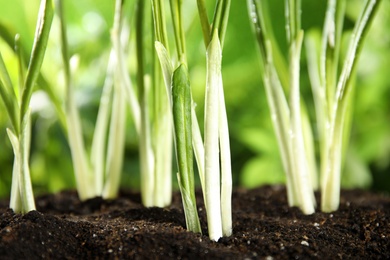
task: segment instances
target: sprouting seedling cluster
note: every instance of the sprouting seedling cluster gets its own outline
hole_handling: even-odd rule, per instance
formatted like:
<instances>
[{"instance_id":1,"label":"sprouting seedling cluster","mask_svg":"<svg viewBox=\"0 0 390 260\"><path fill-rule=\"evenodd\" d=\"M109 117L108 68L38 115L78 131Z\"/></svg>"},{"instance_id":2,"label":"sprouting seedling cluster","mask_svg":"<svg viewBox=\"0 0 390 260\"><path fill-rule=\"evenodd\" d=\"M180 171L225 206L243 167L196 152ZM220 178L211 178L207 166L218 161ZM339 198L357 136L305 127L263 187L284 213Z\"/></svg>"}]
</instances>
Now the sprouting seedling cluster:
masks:
<instances>
[{"instance_id":1,"label":"sprouting seedling cluster","mask_svg":"<svg viewBox=\"0 0 390 260\"><path fill-rule=\"evenodd\" d=\"M0 53L0 93L11 121L12 129L6 129L14 152L14 164L13 168L10 207L16 212L20 212L24 213L35 209L35 204L30 176L29 159L31 136L31 115L29 105L34 86L39 76L40 70L44 57L51 27L54 11L53 6L51 1L42 0L40 6L33 47L27 70L27 72L24 67L23 56L20 46L19 35L15 40L15 49L17 53L19 64L20 85L18 90L20 97L15 93L17 89L12 83L6 67Z\"/></svg>"},{"instance_id":2,"label":"sprouting seedling cluster","mask_svg":"<svg viewBox=\"0 0 390 260\"><path fill-rule=\"evenodd\" d=\"M228 236L232 233L231 210L231 197L232 187L230 157L230 149L226 111L225 109L221 69L222 59L222 45L220 39L223 43L230 6L230 1L217 1L215 15L211 26L208 19L204 1L198 1L198 7L207 53L206 57L207 63L205 110L204 143L203 143L195 111L195 105L192 99L189 80L184 34L181 11L182 5L181 1L171 1L170 4L175 35L175 40L179 64L175 70L169 55L165 29L164 6L162 1L152 1L154 20L157 36L155 45L163 73L167 91L172 107L175 135L176 155L178 163L178 180L183 202L187 226L191 231L200 232L199 220L197 214L194 187L192 158L194 150L201 182L207 215L209 235L211 239L216 240L223 236Z\"/></svg>"},{"instance_id":3,"label":"sprouting seedling cluster","mask_svg":"<svg viewBox=\"0 0 390 260\"><path fill-rule=\"evenodd\" d=\"M301 1L297 0L286 1L286 30L289 47L288 52L288 66L286 65L273 33L269 18L268 8L265 1L249 0L248 5L249 12L260 49L262 64L262 75L273 122L286 175L288 196L290 206L299 206L305 214L310 214L314 212L315 202L313 192L318 185L313 139L308 115L304 101L300 97L300 64L301 50L304 36L301 27ZM354 72L364 39L381 1L367 0L354 28L347 54L344 60L340 58L341 39L346 1L328 1L321 44L317 44L314 34L310 34L306 37L309 72L312 83L317 119L318 131L320 135L320 185L322 193L321 208L327 212L337 210L339 204L341 168L349 133L347 123L351 114L351 98L354 86L351 80ZM338 64L342 64L341 73L338 69ZM316 47L322 50L317 53ZM289 93L289 101L285 96ZM319 52L321 57L316 57Z\"/></svg>"},{"instance_id":4,"label":"sprouting seedling cluster","mask_svg":"<svg viewBox=\"0 0 390 260\"><path fill-rule=\"evenodd\" d=\"M222 48L231 1L218 1L212 23L208 20L205 1L198 1L199 14L206 48L207 64L205 119L205 142L203 143L195 111L195 104L192 99L188 70L182 12L182 1L169 1L178 60L174 62L169 53L164 2L156 0L149 4L142 0L132 3L134 18L126 16L124 0L117 0L115 4L115 13L111 36L112 47L109 56L105 81L90 150L84 140L80 114L75 98L75 85L74 74L78 71L71 66L66 19L63 1L57 0L55 6L59 27L65 91L63 106L47 82L46 89L56 109L69 142L78 193L81 200L100 196L104 198L114 198L118 193L122 169L126 127L126 114L128 105L139 140L142 203L146 206L168 206L171 200L171 168L172 144L174 139L178 168L178 182L182 195L187 225L190 230L201 233L195 198L193 159L195 154L204 195L211 239L218 240L222 235L231 235L231 194L232 190L229 137L223 90L221 67L222 61ZM15 150L14 185L11 201L12 208L19 210L18 206L20 193L28 205L20 211L24 212L35 209L28 169L28 156L30 132L28 105L34 83L39 74L54 12L53 1L42 1L41 17L39 21L34 49L22 94L20 107L4 64L1 59L1 95L6 105L14 130L8 130L11 142ZM130 76L128 65L129 47L133 38L129 32L134 26L135 30L136 89L133 85L134 78ZM145 23L149 9L153 17L153 24ZM145 41L145 34L149 34L153 31L151 44ZM145 51L151 46L157 51L152 53Z\"/></svg>"}]
</instances>

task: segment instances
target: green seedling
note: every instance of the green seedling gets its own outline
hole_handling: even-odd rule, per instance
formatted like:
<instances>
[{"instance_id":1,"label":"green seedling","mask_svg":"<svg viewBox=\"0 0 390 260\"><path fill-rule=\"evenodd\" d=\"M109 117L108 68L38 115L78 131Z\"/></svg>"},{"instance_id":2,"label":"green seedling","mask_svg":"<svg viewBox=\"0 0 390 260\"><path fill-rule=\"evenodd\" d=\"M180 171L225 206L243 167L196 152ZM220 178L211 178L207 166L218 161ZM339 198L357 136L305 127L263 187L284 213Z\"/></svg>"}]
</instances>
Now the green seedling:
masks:
<instances>
[{"instance_id":1,"label":"green seedling","mask_svg":"<svg viewBox=\"0 0 390 260\"><path fill-rule=\"evenodd\" d=\"M178 177L179 186L182 196L183 205L185 213L187 229L191 231L201 233L201 229L196 206L194 177L193 162L192 131L192 124L191 111L192 107L191 96L191 91L187 72L184 64L182 64L173 72L172 88L173 108L172 106L173 115L174 129L176 140L176 148L178 164Z\"/></svg>"},{"instance_id":2,"label":"green seedling","mask_svg":"<svg viewBox=\"0 0 390 260\"><path fill-rule=\"evenodd\" d=\"M286 66L272 31L266 2L257 0L248 0L248 8L259 47L262 63L262 75L272 119L286 176L286 183L288 195L289 206L299 206L306 215L314 212L315 203L313 191L317 186L317 172L312 133L304 102L301 98L300 91L300 63L301 49L304 35L300 25L301 15L300 1L292 0L286 1L286 26L287 40L289 44L288 66ZM350 45L340 73L337 66L340 62L341 36L346 2L329 0L322 38L321 55L318 59L314 34L309 34L306 41L307 53L309 64L309 72L312 83L320 140L320 164L322 200L321 205L322 210L328 212L338 209L340 191L340 178L342 162L349 133L348 121L351 116L351 95L353 88L352 79L364 38L372 21L380 1L366 1L361 15L356 23ZM289 95L289 103L285 96Z\"/></svg>"},{"instance_id":3,"label":"green seedling","mask_svg":"<svg viewBox=\"0 0 390 260\"><path fill-rule=\"evenodd\" d=\"M16 40L16 52L19 53L19 75L23 78L19 79L23 82L20 89L21 97L20 101L15 93L15 89L11 82L8 72L0 54L0 94L10 118L12 129L6 129L15 155L14 160L13 172L10 203L10 207L16 212L25 213L35 209L34 198L30 176L29 161L29 157L31 137L31 113L29 107L31 97L33 90L38 78L43 61L50 32L54 11L52 1L48 1L42 0L40 5L33 47L28 67L24 73L22 57L19 52L20 48L18 36Z\"/></svg>"}]
</instances>

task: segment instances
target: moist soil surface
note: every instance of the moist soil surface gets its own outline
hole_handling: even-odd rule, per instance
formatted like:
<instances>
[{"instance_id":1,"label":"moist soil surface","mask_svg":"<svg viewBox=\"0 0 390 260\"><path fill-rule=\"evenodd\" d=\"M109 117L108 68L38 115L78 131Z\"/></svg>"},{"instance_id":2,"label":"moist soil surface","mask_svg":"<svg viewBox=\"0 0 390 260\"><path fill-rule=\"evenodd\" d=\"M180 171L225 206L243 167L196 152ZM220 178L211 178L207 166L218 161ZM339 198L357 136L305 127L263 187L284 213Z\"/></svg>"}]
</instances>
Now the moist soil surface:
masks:
<instances>
[{"instance_id":1,"label":"moist soil surface","mask_svg":"<svg viewBox=\"0 0 390 260\"><path fill-rule=\"evenodd\" d=\"M229 259L390 259L390 197L359 190L342 191L340 209L332 213L317 212L311 215L303 215L298 208L288 208L285 188L281 186L268 186L250 190L236 189L233 194L233 235L214 242L209 240L204 206L199 191L197 195L198 207L201 220L203 235L186 231L184 215L179 192L174 194L172 206L165 208L142 208L139 194L122 191L118 199L105 201L100 198L80 202L75 191L68 191L36 198L37 211L33 211L23 215L15 214L8 207L8 201L0 201L0 259Z\"/></svg>"}]
</instances>

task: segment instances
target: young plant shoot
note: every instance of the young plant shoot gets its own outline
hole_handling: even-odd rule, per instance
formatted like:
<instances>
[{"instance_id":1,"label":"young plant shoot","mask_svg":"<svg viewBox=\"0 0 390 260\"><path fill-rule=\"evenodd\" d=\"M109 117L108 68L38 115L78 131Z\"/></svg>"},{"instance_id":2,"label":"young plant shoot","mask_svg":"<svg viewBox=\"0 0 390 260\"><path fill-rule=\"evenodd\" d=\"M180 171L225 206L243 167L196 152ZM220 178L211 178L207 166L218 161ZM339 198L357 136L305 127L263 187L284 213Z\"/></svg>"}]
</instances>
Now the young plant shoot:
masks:
<instances>
[{"instance_id":1,"label":"young plant shoot","mask_svg":"<svg viewBox=\"0 0 390 260\"><path fill-rule=\"evenodd\" d=\"M309 33L306 42L310 80L311 80L317 119L318 132L320 137L320 154L321 190L322 194L321 205L322 211L329 212L337 210L339 204L340 190L340 177L342 164L345 154L350 129L348 124L352 114L351 104L353 89L352 79L365 36L381 1L367 0L360 16L356 23L345 59L340 59L341 37L346 1L329 0L328 3L323 32L321 51L317 52L315 33ZM300 100L299 77L300 50L302 45L303 33L300 27L300 1L286 1L286 19L287 36L289 44L289 65L288 82L290 98L289 105L285 97L284 92L286 74L279 51L268 20L268 15L265 2L257 0L248 0L248 7L254 27L260 49L263 69L263 79L268 101L286 175L286 180L289 202L290 206L299 206L306 215L314 212L314 200L310 176L316 175L312 137L303 101ZM342 70L338 71L338 64L342 64ZM316 53L320 53L319 59Z\"/></svg>"},{"instance_id":2,"label":"young plant shoot","mask_svg":"<svg viewBox=\"0 0 390 260\"><path fill-rule=\"evenodd\" d=\"M205 161L204 165L205 183L205 191L207 215L210 239L217 240L222 236L222 218L221 195L221 185L219 147L220 136L219 127L220 118L219 114L220 110L220 91L223 91L222 86L221 63L221 49L218 36L215 32L207 50L207 78L206 85L205 108L204 151Z\"/></svg>"},{"instance_id":3,"label":"young plant shoot","mask_svg":"<svg viewBox=\"0 0 390 260\"><path fill-rule=\"evenodd\" d=\"M57 6L61 27L61 33L62 53L64 65L66 92L65 112L68 132L68 137L71 150L77 188L80 199L83 200L99 196L106 198L116 198L119 188L122 165L125 131L125 121L126 115L125 104L125 97L120 76L115 75L115 83L113 88L112 74L119 59L115 56L118 51L118 47L111 51L105 84L99 109L98 117L93 139L91 158L88 157L82 135L81 123L79 113L74 99L72 74L69 60L68 45L64 14L63 15L62 0L57 0ZM120 7L116 12L113 32L120 31ZM111 108L111 121L108 115ZM114 47L116 38L117 34L114 34ZM108 137L108 143L106 148L105 142ZM116 73L119 74L120 70Z\"/></svg>"},{"instance_id":4,"label":"young plant shoot","mask_svg":"<svg viewBox=\"0 0 390 260\"><path fill-rule=\"evenodd\" d=\"M281 63L277 44L274 39L271 25L266 23L268 22L266 6L264 2L256 0L248 0L248 6L249 12L254 26L254 30L259 44L263 71L262 76L273 123L286 176L286 182L289 206L299 206L305 214L313 214L315 205L314 194L309 169L315 170L315 167L310 167L310 165L316 165L314 161L308 162L315 157L309 157L306 151L308 140L311 140L311 132L306 130L304 120L308 118L303 116L302 105L300 98L300 84L299 80L300 68L300 55L303 37L303 32L300 27L300 1L286 1L286 20L287 36L289 44L289 70L285 71L286 65L280 66L275 66L274 59ZM290 101L288 104L283 84L286 84L285 88L289 87Z\"/></svg>"},{"instance_id":5,"label":"young plant shoot","mask_svg":"<svg viewBox=\"0 0 390 260\"><path fill-rule=\"evenodd\" d=\"M203 0L198 2L198 8L202 26L204 38L207 48L206 56L207 64L205 107L204 148L204 152L197 152L198 166L200 173L203 173L205 203L207 214L209 233L210 238L216 241L223 236L230 236L232 232L231 207L232 185L230 149L230 145L227 118L224 97L222 75L222 47L228 19L230 7L230 1L218 1L215 14L213 20L211 31L207 31L207 26L205 25L208 21ZM204 155L204 164L198 161L203 159ZM195 147L199 147L197 143L195 141ZM194 140L198 140L202 137L198 137ZM201 136L195 133L194 136ZM193 129L197 132L197 128Z\"/></svg>"},{"instance_id":6,"label":"young plant shoot","mask_svg":"<svg viewBox=\"0 0 390 260\"><path fill-rule=\"evenodd\" d=\"M317 53L314 34L309 34L307 41L307 52L310 78L312 83L315 105L320 137L321 169L321 209L325 212L331 212L338 209L340 196L340 187L341 171L350 133L350 129L348 123L352 115L352 100L354 89L353 76L357 66L357 61L370 25L372 23L381 1L371 0L367 0L353 30L346 56L343 60L340 56L342 30L346 3L345 0L340 1L330 0L328 3L325 21L322 36L322 44L319 60L316 56ZM338 69L338 64L342 64L341 72Z\"/></svg>"},{"instance_id":7,"label":"young plant shoot","mask_svg":"<svg viewBox=\"0 0 390 260\"><path fill-rule=\"evenodd\" d=\"M29 159L31 136L31 112L29 107L30 101L34 86L38 78L45 53L54 13L52 1L42 0L40 5L33 47L26 75L23 71L23 63L21 59L21 55L18 55L19 61L19 75L21 75L20 81L23 82L21 90L21 100L18 99L11 81L7 70L0 53L0 94L4 103L12 125L12 129L6 129L14 152L14 160L11 192L10 201L10 208L17 213L25 213L35 209L35 204L30 176ZM19 49L19 42L17 36L16 41L16 48Z\"/></svg>"},{"instance_id":8,"label":"young plant shoot","mask_svg":"<svg viewBox=\"0 0 390 260\"><path fill-rule=\"evenodd\" d=\"M173 72L172 88L173 108L173 117L177 158L179 171L177 177L182 197L183 207L185 212L186 224L188 230L201 233L201 229L196 206L194 177L193 164L192 130L192 124L191 113L192 105L190 84L188 78L187 70L184 64L182 64Z\"/></svg>"},{"instance_id":9,"label":"young plant shoot","mask_svg":"<svg viewBox=\"0 0 390 260\"><path fill-rule=\"evenodd\" d=\"M205 106L205 142L203 143L195 111L195 104L192 100L189 85L188 88L189 94L178 99L178 84L189 84L188 79L184 80L187 76L187 65L185 49L185 39L181 14L181 1L170 1L177 53L180 64L173 74L172 90L173 102L173 108L177 153L179 168L178 177L182 194L183 203L186 213L187 225L189 225L189 212L196 210L194 201L189 204L188 190L184 190L185 185L191 188L190 181L186 180L192 176L192 151L190 160L184 160L183 147L193 147L200 177L208 220L209 237L216 241L223 236L228 236L232 233L231 210L231 196L232 190L230 148L226 113L224 100L221 69L222 51L220 40L224 37L230 5L230 1L218 1L213 26L209 24L204 1L198 1L198 7L207 53L207 72ZM167 48L166 38L160 37L155 46L162 70L168 95L171 96L170 83L173 69ZM153 1L154 19L155 26L162 32L166 29L163 25L164 17L161 1ZM192 139L191 144L184 138L182 132L178 132L178 129L185 129L191 132ZM177 107L181 107L188 109L188 113L181 113L179 118ZM184 127L179 128L181 122L187 122ZM195 219L195 214L191 213L191 218ZM184 175L183 166L188 172ZM215 33L211 36L211 29ZM183 100L186 105L182 105ZM181 164L190 164L185 166Z\"/></svg>"},{"instance_id":10,"label":"young plant shoot","mask_svg":"<svg viewBox=\"0 0 390 260\"><path fill-rule=\"evenodd\" d=\"M145 35L147 30L154 31L154 37L158 40L164 42L165 37L165 22L162 17L156 20L155 16L164 5L161 3L152 2L154 21L154 27L146 27L145 18L146 11L150 5L146 2L140 0L137 2L136 15L136 32L137 68L138 99L140 106L140 147L141 173L141 189L142 199L145 206L157 206L162 207L167 206L171 203L172 185L172 140L173 132L171 107L168 94L164 85L161 74L158 69L154 69L157 65L157 60L153 54L151 58L151 64L147 64ZM152 76L151 80L145 80L150 78L147 69L148 65L153 68L150 74ZM153 100L152 104L148 101Z\"/></svg>"}]
</instances>

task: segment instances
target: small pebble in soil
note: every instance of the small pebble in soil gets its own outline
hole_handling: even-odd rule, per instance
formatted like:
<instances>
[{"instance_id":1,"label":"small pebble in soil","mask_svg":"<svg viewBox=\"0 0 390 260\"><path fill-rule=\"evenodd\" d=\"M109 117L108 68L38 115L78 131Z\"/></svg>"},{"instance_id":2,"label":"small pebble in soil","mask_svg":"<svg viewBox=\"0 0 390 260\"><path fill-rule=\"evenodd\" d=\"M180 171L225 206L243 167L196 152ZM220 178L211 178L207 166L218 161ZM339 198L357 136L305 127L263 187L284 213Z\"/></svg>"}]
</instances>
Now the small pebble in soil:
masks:
<instances>
[{"instance_id":1,"label":"small pebble in soil","mask_svg":"<svg viewBox=\"0 0 390 260\"><path fill-rule=\"evenodd\" d=\"M303 241L302 240L301 245L308 246L309 246L309 243L307 241Z\"/></svg>"}]
</instances>

